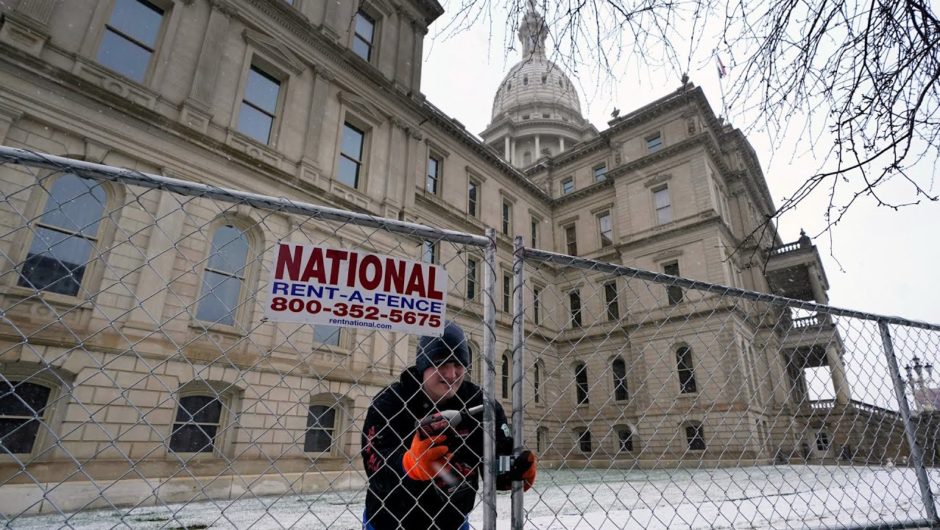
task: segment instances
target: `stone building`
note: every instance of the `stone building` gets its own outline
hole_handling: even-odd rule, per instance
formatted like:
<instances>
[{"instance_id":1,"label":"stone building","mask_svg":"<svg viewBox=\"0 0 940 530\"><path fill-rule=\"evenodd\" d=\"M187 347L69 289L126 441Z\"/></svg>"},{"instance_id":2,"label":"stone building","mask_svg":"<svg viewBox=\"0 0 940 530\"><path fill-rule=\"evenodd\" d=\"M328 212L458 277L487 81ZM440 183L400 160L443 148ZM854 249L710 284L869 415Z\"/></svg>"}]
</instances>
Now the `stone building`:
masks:
<instances>
[{"instance_id":1,"label":"stone building","mask_svg":"<svg viewBox=\"0 0 940 530\"><path fill-rule=\"evenodd\" d=\"M756 154L740 131L717 119L702 91L687 80L655 102L616 118L600 132L583 117L574 84L544 54L544 21L531 11L520 28L523 56L497 89L491 123L478 139L421 94L423 39L443 8L434 0L368 0L362 3L303 0L7 0L0 3L0 144L473 233L495 226L498 233L497 351L511 349L511 317L506 304L513 234L539 248L720 284L826 303L828 286L818 253L807 237L787 246L771 228L752 235L774 208ZM0 351L2 437L0 507L11 514L235 496L356 487L361 484L358 425L373 394L413 360L413 339L370 332L261 322L264 300L255 297L277 240L297 238L433 259L447 266L453 280L448 309L470 332L479 368L482 266L473 253L452 245L424 245L377 232L364 240L352 226L310 222L212 201L6 164L0 167L2 240ZM839 407L852 407L837 332L822 315L790 320L789 315L690 292L550 267L530 267L527 288L527 444L539 447L547 466L580 459L600 465L672 466L687 463L761 463L793 458L838 459L828 448L848 443L809 407L803 369L830 366ZM812 456L798 449L828 428L827 439ZM507 399L505 370L510 353L497 366L498 391ZM202 410L201 423L184 416Z\"/></svg>"}]
</instances>

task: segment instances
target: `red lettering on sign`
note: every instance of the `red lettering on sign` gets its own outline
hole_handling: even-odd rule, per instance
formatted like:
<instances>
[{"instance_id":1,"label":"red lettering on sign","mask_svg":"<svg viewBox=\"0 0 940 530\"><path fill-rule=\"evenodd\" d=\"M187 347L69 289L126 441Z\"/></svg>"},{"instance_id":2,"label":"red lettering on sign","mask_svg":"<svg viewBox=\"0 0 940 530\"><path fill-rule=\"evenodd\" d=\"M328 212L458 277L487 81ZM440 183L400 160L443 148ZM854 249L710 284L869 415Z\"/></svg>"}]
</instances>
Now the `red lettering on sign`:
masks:
<instances>
[{"instance_id":1,"label":"red lettering on sign","mask_svg":"<svg viewBox=\"0 0 940 530\"><path fill-rule=\"evenodd\" d=\"M346 259L348 252L340 250L328 249L326 252L326 257L331 260L331 266L330 270L329 283L335 285L338 281L338 277L340 269L340 264Z\"/></svg>"},{"instance_id":2,"label":"red lettering on sign","mask_svg":"<svg viewBox=\"0 0 940 530\"><path fill-rule=\"evenodd\" d=\"M349 252L349 264L347 278L347 287L355 287L356 276L355 271L357 271L358 259L358 253L354 252Z\"/></svg>"},{"instance_id":3,"label":"red lettering on sign","mask_svg":"<svg viewBox=\"0 0 940 530\"><path fill-rule=\"evenodd\" d=\"M299 274L302 258L302 247L296 245L293 249L293 254L291 254L291 249L289 245L280 243L278 252L275 276L276 279L284 279L285 269L289 280L296 281Z\"/></svg>"},{"instance_id":4,"label":"red lettering on sign","mask_svg":"<svg viewBox=\"0 0 940 530\"><path fill-rule=\"evenodd\" d=\"M425 297L425 285L424 281L423 270L421 266L416 265L412 269L404 295Z\"/></svg>"},{"instance_id":5,"label":"red lettering on sign","mask_svg":"<svg viewBox=\"0 0 940 530\"><path fill-rule=\"evenodd\" d=\"M430 267L429 276L427 297L437 300L443 300L444 293L436 289L436 267Z\"/></svg>"},{"instance_id":6,"label":"red lettering on sign","mask_svg":"<svg viewBox=\"0 0 940 530\"><path fill-rule=\"evenodd\" d=\"M391 258L387 258L385 263L384 280L383 290L400 293L404 290L405 278L405 267L402 261Z\"/></svg>"},{"instance_id":7,"label":"red lettering on sign","mask_svg":"<svg viewBox=\"0 0 940 530\"><path fill-rule=\"evenodd\" d=\"M303 282L308 282L312 277L319 283L324 283L326 280L326 272L324 266L322 249L318 247L314 247L303 274L299 280Z\"/></svg>"},{"instance_id":8,"label":"red lettering on sign","mask_svg":"<svg viewBox=\"0 0 940 530\"><path fill-rule=\"evenodd\" d=\"M360 284L364 289L373 290L380 284L382 276L381 272L381 261L377 256L369 254L364 257L359 272L359 280Z\"/></svg>"}]
</instances>

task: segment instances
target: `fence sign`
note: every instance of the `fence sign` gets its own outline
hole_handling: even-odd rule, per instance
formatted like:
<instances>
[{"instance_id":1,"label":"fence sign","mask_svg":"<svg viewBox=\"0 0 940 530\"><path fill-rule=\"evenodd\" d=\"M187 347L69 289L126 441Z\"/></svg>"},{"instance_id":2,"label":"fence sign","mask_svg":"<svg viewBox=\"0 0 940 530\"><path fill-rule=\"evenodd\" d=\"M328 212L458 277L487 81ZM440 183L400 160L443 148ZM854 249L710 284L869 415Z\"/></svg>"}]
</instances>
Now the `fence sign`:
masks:
<instances>
[{"instance_id":1,"label":"fence sign","mask_svg":"<svg viewBox=\"0 0 940 530\"><path fill-rule=\"evenodd\" d=\"M440 336L443 331L447 286L447 271L436 265L360 251L281 242L276 251L276 260L269 289L270 301L266 307L266 316L271 320L405 332L414 334Z\"/></svg>"}]
</instances>

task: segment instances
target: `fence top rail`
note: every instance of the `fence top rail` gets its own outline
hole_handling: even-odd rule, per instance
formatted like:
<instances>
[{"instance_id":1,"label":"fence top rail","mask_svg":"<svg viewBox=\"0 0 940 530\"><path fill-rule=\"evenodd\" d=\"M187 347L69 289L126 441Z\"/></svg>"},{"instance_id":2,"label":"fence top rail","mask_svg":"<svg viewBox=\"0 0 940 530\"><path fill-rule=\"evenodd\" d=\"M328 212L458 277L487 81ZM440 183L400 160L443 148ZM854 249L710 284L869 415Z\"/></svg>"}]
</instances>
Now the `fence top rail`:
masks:
<instances>
[{"instance_id":1,"label":"fence top rail","mask_svg":"<svg viewBox=\"0 0 940 530\"><path fill-rule=\"evenodd\" d=\"M13 163L56 170L66 170L94 180L103 180L168 191L183 195L204 197L232 203L244 203L263 210L292 213L319 219L343 222L386 230L390 232L438 240L445 240L473 246L486 247L492 243L485 236L438 228L330 207L220 187L137 171L67 158L54 155L0 145L0 162Z\"/></svg>"},{"instance_id":2,"label":"fence top rail","mask_svg":"<svg viewBox=\"0 0 940 530\"><path fill-rule=\"evenodd\" d=\"M832 315L841 316L918 328L933 331L940 331L940 325L897 317L869 313L783 297L776 295L683 278L636 268L536 249L525 247L523 258L622 276L629 276L653 282L725 295L731 295L756 301Z\"/></svg>"}]
</instances>

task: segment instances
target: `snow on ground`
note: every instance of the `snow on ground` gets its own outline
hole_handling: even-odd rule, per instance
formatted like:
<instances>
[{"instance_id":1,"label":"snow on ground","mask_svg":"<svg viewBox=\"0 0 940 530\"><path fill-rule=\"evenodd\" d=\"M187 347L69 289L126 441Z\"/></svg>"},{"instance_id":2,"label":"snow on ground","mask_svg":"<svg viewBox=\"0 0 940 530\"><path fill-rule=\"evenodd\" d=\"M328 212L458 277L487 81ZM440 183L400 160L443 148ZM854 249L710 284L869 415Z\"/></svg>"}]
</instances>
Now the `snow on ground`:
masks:
<instances>
[{"instance_id":1,"label":"snow on ground","mask_svg":"<svg viewBox=\"0 0 940 530\"><path fill-rule=\"evenodd\" d=\"M541 470L535 487L526 494L527 528L547 530L678 528L751 528L755 529L849 527L919 521L926 519L915 472L910 468L802 466L768 466L747 468L649 471L631 470ZM94 510L72 514L23 517L7 522L10 527L23 530L67 527L86 530L118 528L151 529L181 528L244 529L311 528L360 529L364 500L364 490L302 495L211 501L120 510ZM499 528L509 528L510 499L507 494L498 494ZM482 528L482 508L478 505L470 517L473 528ZM940 484L940 470L931 472L931 484Z\"/></svg>"}]
</instances>

